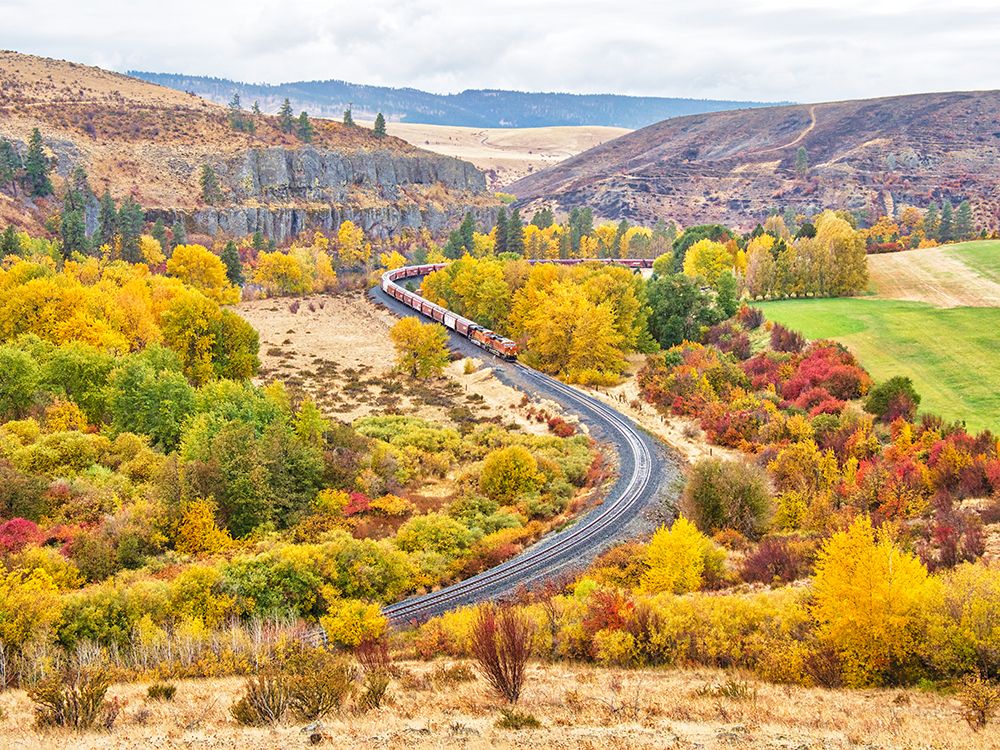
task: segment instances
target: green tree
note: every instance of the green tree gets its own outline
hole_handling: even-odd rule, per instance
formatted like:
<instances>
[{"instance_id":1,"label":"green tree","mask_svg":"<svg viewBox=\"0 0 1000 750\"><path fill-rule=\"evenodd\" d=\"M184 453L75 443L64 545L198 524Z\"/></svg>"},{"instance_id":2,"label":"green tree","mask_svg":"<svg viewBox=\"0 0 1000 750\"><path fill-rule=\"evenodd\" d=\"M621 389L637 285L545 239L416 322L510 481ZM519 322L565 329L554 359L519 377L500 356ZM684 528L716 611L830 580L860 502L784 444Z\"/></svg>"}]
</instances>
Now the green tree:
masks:
<instances>
[{"instance_id":1,"label":"green tree","mask_svg":"<svg viewBox=\"0 0 1000 750\"><path fill-rule=\"evenodd\" d=\"M353 119L352 110L349 106L344 112L343 117L343 125L350 127L354 127L355 123Z\"/></svg>"},{"instance_id":2,"label":"green tree","mask_svg":"<svg viewBox=\"0 0 1000 750\"><path fill-rule=\"evenodd\" d=\"M500 254L508 251L508 220L505 208L502 207L498 210L496 222L495 245L495 254Z\"/></svg>"},{"instance_id":3,"label":"green tree","mask_svg":"<svg viewBox=\"0 0 1000 750\"><path fill-rule=\"evenodd\" d=\"M865 402L865 410L884 421L891 422L897 417L903 417L912 419L921 400L910 378L905 376L895 376L871 388Z\"/></svg>"},{"instance_id":4,"label":"green tree","mask_svg":"<svg viewBox=\"0 0 1000 750\"><path fill-rule=\"evenodd\" d=\"M686 341L699 341L702 327L714 325L722 319L709 294L702 291L698 282L682 274L673 274L654 277L647 284L647 297L651 312L649 319L649 331L662 347L668 348Z\"/></svg>"},{"instance_id":5,"label":"green tree","mask_svg":"<svg viewBox=\"0 0 1000 750\"><path fill-rule=\"evenodd\" d=\"M525 250L524 237L524 226L518 209L514 208L507 223L507 252L523 255Z\"/></svg>"},{"instance_id":6,"label":"green tree","mask_svg":"<svg viewBox=\"0 0 1000 750\"><path fill-rule=\"evenodd\" d=\"M312 141L314 130L313 126L306 112L302 110L297 122L297 133L299 138L304 142L308 143Z\"/></svg>"},{"instance_id":7,"label":"green tree","mask_svg":"<svg viewBox=\"0 0 1000 750\"><path fill-rule=\"evenodd\" d=\"M571 211L568 220L570 243L570 249L573 254L579 252L582 238L591 235L594 231L592 210L588 207L574 207Z\"/></svg>"},{"instance_id":8,"label":"green tree","mask_svg":"<svg viewBox=\"0 0 1000 750\"><path fill-rule=\"evenodd\" d=\"M376 117L374 124L374 134L376 138L381 139L385 137L387 133L386 130L386 122L383 115L380 111Z\"/></svg>"},{"instance_id":9,"label":"green tree","mask_svg":"<svg viewBox=\"0 0 1000 750\"><path fill-rule=\"evenodd\" d=\"M240 96L238 92L234 92L232 98L227 106L230 125L234 130L241 131L245 130L246 126L245 119L242 112Z\"/></svg>"},{"instance_id":10,"label":"green tree","mask_svg":"<svg viewBox=\"0 0 1000 750\"><path fill-rule=\"evenodd\" d=\"M546 207L535 212L532 219L531 223L540 229L546 229L554 223L554 215L551 209Z\"/></svg>"},{"instance_id":11,"label":"green tree","mask_svg":"<svg viewBox=\"0 0 1000 750\"><path fill-rule=\"evenodd\" d=\"M692 466L682 497L682 511L704 533L710 535L727 528L732 528L752 539L757 539L766 532L773 512L773 507L767 476L760 468L743 461L725 461L715 458L701 459Z\"/></svg>"},{"instance_id":12,"label":"green tree","mask_svg":"<svg viewBox=\"0 0 1000 750\"><path fill-rule=\"evenodd\" d=\"M184 376L176 369L163 369L149 362L158 353L147 350L147 356L131 358L110 376L111 396L108 405L113 429L117 432L130 432L149 436L152 442L166 452L174 450L180 442L183 425L195 411L195 392ZM163 361L177 367L177 357L171 354Z\"/></svg>"},{"instance_id":13,"label":"green tree","mask_svg":"<svg viewBox=\"0 0 1000 750\"><path fill-rule=\"evenodd\" d=\"M959 241L963 241L971 239L974 235L973 215L970 202L966 199L959 204L955 217L954 226L954 238Z\"/></svg>"},{"instance_id":14,"label":"green tree","mask_svg":"<svg viewBox=\"0 0 1000 750\"><path fill-rule=\"evenodd\" d=\"M182 244L186 244L187 242L186 230L182 221L178 219L173 223L171 230L172 242L171 247Z\"/></svg>"},{"instance_id":15,"label":"green tree","mask_svg":"<svg viewBox=\"0 0 1000 750\"><path fill-rule=\"evenodd\" d=\"M206 204L213 205L222 201L222 192L214 169L208 163L201 166L200 181L202 199Z\"/></svg>"},{"instance_id":16,"label":"green tree","mask_svg":"<svg viewBox=\"0 0 1000 750\"><path fill-rule=\"evenodd\" d=\"M122 203L118 215L118 226L121 239L121 246L122 258L131 263L138 263L143 261L140 245L140 239L144 226L145 218L143 209L133 197L129 194Z\"/></svg>"},{"instance_id":17,"label":"green tree","mask_svg":"<svg viewBox=\"0 0 1000 750\"><path fill-rule=\"evenodd\" d=\"M720 275L716 285L716 304L723 317L729 318L736 314L739 307L739 294L738 283L735 276L731 270L726 270Z\"/></svg>"},{"instance_id":18,"label":"green tree","mask_svg":"<svg viewBox=\"0 0 1000 750\"><path fill-rule=\"evenodd\" d=\"M165 254L169 254L169 244L165 226L161 218L157 218L150 231L151 236L159 242L161 247Z\"/></svg>"},{"instance_id":19,"label":"green tree","mask_svg":"<svg viewBox=\"0 0 1000 750\"><path fill-rule=\"evenodd\" d=\"M112 245L116 234L118 230L118 210L115 202L107 188L106 189L100 200L98 216L97 241L98 245Z\"/></svg>"},{"instance_id":20,"label":"green tree","mask_svg":"<svg viewBox=\"0 0 1000 750\"><path fill-rule=\"evenodd\" d=\"M16 190L17 180L21 167L21 161L19 156L10 141L4 138L0 138L0 184L9 184L11 189L12 194L16 197Z\"/></svg>"},{"instance_id":21,"label":"green tree","mask_svg":"<svg viewBox=\"0 0 1000 750\"><path fill-rule=\"evenodd\" d=\"M16 230L13 224L8 224L0 236L0 259L9 255L19 255L21 251L20 242L17 235Z\"/></svg>"},{"instance_id":22,"label":"green tree","mask_svg":"<svg viewBox=\"0 0 1000 750\"><path fill-rule=\"evenodd\" d=\"M64 196L60 227L61 243L61 250L64 258L68 258L75 252L85 254L89 251L90 244L86 232L86 224L85 213L87 204L92 197L85 170L81 167L77 167L74 171L72 178L67 184Z\"/></svg>"},{"instance_id":23,"label":"green tree","mask_svg":"<svg viewBox=\"0 0 1000 750\"><path fill-rule=\"evenodd\" d=\"M940 222L937 233L937 239L941 242L946 243L954 240L954 228L953 224L954 218L954 211L950 200L946 199L942 205Z\"/></svg>"},{"instance_id":24,"label":"green tree","mask_svg":"<svg viewBox=\"0 0 1000 750\"><path fill-rule=\"evenodd\" d=\"M0 417L3 421L19 418L33 402L39 381L39 370L37 365L29 354L9 346L0 346L0 372L4 373L0 381Z\"/></svg>"},{"instance_id":25,"label":"green tree","mask_svg":"<svg viewBox=\"0 0 1000 750\"><path fill-rule=\"evenodd\" d=\"M44 153L42 137L38 128L34 128L29 140L27 153L24 161L25 178L29 194L35 197L45 197L54 193L50 177L51 167L47 158Z\"/></svg>"},{"instance_id":26,"label":"green tree","mask_svg":"<svg viewBox=\"0 0 1000 750\"><path fill-rule=\"evenodd\" d=\"M807 175L809 168L809 161L807 152L804 146L800 146L796 152L795 163L795 172L801 177Z\"/></svg>"},{"instance_id":27,"label":"green tree","mask_svg":"<svg viewBox=\"0 0 1000 750\"><path fill-rule=\"evenodd\" d=\"M927 209L924 218L924 231L926 236L931 239L936 239L940 221L940 208L936 202L932 202Z\"/></svg>"},{"instance_id":28,"label":"green tree","mask_svg":"<svg viewBox=\"0 0 1000 750\"><path fill-rule=\"evenodd\" d=\"M289 99L285 98L281 106L278 111L278 124L280 129L286 133L291 133L294 128L294 117L292 108Z\"/></svg>"},{"instance_id":29,"label":"green tree","mask_svg":"<svg viewBox=\"0 0 1000 750\"><path fill-rule=\"evenodd\" d=\"M244 283L244 274L243 267L239 252L234 241L230 240L226 244L221 254L221 259L226 267L226 274L229 282L238 287Z\"/></svg>"}]
</instances>

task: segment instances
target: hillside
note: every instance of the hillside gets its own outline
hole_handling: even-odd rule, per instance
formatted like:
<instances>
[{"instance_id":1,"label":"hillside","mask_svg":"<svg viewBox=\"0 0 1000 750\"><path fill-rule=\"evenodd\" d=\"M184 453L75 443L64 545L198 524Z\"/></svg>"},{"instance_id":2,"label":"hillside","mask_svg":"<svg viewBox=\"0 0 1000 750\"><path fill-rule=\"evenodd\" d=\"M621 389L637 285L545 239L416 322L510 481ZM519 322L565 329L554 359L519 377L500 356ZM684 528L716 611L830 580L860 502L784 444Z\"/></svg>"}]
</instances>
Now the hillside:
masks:
<instances>
[{"instance_id":1,"label":"hillside","mask_svg":"<svg viewBox=\"0 0 1000 750\"><path fill-rule=\"evenodd\" d=\"M551 166L595 146L630 132L626 129L601 126L564 126L521 128L477 128L394 122L388 124L388 133L421 148L468 161L485 173L490 188L501 191L516 180ZM360 123L368 127L372 123Z\"/></svg>"},{"instance_id":2,"label":"hillside","mask_svg":"<svg viewBox=\"0 0 1000 750\"><path fill-rule=\"evenodd\" d=\"M1000 112L1000 91L929 94L703 114L666 120L587 151L554 167L516 182L511 189L524 204L553 203L564 209L586 203L602 216L648 222L670 218L684 225L718 222L749 228L773 208L791 206L808 212L831 207L890 214L901 203L925 207L930 201L971 199L978 225L993 229L999 227L1000 130L995 126ZM796 172L796 155L804 148L809 164L802 174Z\"/></svg>"},{"instance_id":3,"label":"hillside","mask_svg":"<svg viewBox=\"0 0 1000 750\"><path fill-rule=\"evenodd\" d=\"M339 119L346 108L352 105L355 117L371 119L380 111L391 121L471 127L607 126L629 128L642 127L666 118L706 112L765 106L760 102L591 94L542 93L496 90L467 90L454 94L440 95L415 89L365 85L336 80L294 82L272 85L247 83L218 78L138 71L129 71L129 75L181 91L190 92L219 103L227 103L237 92L245 102L258 101L264 111L275 112L287 96L297 111L304 109L321 116Z\"/></svg>"},{"instance_id":4,"label":"hillside","mask_svg":"<svg viewBox=\"0 0 1000 750\"><path fill-rule=\"evenodd\" d=\"M348 217L378 235L418 226L444 227L467 208L488 211L494 202L485 192L485 179L471 164L420 150L395 137L376 139L369 129L313 119L314 134L309 144L279 128L276 116L253 117L255 132L239 132L230 125L226 109L194 96L93 67L10 52L0 52L0 136L10 138L22 155L32 128L39 127L58 176L63 178L79 165L86 167L95 193L108 187L117 199L131 193L147 210L147 216L158 213L185 220L192 230L212 234L219 229L238 235L260 230L280 241L308 226L327 228ZM214 169L222 186L222 201L209 207L202 202L198 174L206 163ZM2 213L8 220L20 213L25 224L31 224L32 206L6 197Z\"/></svg>"}]
</instances>

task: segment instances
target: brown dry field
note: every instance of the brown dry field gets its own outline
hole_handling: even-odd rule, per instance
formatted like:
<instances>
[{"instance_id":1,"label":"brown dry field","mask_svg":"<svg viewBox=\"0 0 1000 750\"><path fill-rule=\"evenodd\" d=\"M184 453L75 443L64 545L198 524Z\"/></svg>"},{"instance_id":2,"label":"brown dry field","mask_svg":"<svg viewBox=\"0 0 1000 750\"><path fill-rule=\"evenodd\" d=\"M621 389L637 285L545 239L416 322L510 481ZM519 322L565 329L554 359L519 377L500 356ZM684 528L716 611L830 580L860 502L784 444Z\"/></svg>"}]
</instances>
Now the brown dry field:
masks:
<instances>
[{"instance_id":1,"label":"brown dry field","mask_svg":"<svg viewBox=\"0 0 1000 750\"><path fill-rule=\"evenodd\" d=\"M485 172L491 188L500 189L523 177L550 166L602 143L630 132L628 129L602 126L563 126L528 128L478 128L389 122L387 132L417 147L469 161Z\"/></svg>"},{"instance_id":2,"label":"brown dry field","mask_svg":"<svg viewBox=\"0 0 1000 750\"><path fill-rule=\"evenodd\" d=\"M1 694L3 747L12 750L82 748L93 750L208 748L251 750L310 747L309 734L321 733L320 748L464 748L478 750L571 748L627 750L757 748L799 750L930 748L941 750L993 750L1000 747L1000 731L972 732L962 719L957 699L936 693L899 689L835 691L765 684L717 670L631 670L542 663L531 665L519 710L532 714L543 724L540 729L513 731L494 727L501 706L482 679L434 688L418 679L432 671L431 663L401 663L406 678L392 682L387 706L362 715L348 708L308 730L292 720L272 727L245 728L232 721L228 710L243 688L239 678L180 681L175 699L170 704L148 701L144 684L115 685L108 694L125 701L116 726L111 732L33 731L31 705L23 690ZM711 690L735 679L742 698L720 697Z\"/></svg>"},{"instance_id":3,"label":"brown dry field","mask_svg":"<svg viewBox=\"0 0 1000 750\"><path fill-rule=\"evenodd\" d=\"M965 306L976 307L996 307L1000 298L1000 285L964 264L961 260L948 254L948 246L893 253L870 255L868 259L871 286L878 297L887 299L926 302L938 307L948 308Z\"/></svg>"},{"instance_id":4,"label":"brown dry field","mask_svg":"<svg viewBox=\"0 0 1000 750\"><path fill-rule=\"evenodd\" d=\"M552 401L532 399L523 404L525 393L498 381L490 366L474 359L475 371L466 375L464 358L454 361L446 369L446 377L414 387L407 379L391 379L395 355L389 332L398 317L372 302L363 291L336 295L316 295L300 299L297 312L293 312L293 299L276 298L242 302L236 309L260 333L261 380L278 379L309 392L328 415L345 422L391 409L447 424L451 406L467 404L480 418L496 418L503 424L516 423L525 433L546 434L547 426L530 419L527 410L540 408L576 421Z\"/></svg>"}]
</instances>

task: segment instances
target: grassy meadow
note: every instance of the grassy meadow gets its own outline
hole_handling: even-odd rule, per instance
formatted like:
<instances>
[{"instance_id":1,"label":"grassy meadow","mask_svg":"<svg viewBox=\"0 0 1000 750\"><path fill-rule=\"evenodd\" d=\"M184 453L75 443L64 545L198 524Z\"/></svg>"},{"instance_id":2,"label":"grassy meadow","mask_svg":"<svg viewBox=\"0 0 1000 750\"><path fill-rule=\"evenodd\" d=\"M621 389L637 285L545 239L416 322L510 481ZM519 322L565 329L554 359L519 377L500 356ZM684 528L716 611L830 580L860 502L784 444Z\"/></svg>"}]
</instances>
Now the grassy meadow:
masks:
<instances>
[{"instance_id":1,"label":"grassy meadow","mask_svg":"<svg viewBox=\"0 0 1000 750\"><path fill-rule=\"evenodd\" d=\"M941 248L944 253L959 260L978 274L1000 284L1000 240L982 240L945 246ZM996 303L1000 307L1000 299Z\"/></svg>"},{"instance_id":2,"label":"grassy meadow","mask_svg":"<svg viewBox=\"0 0 1000 750\"><path fill-rule=\"evenodd\" d=\"M1000 308L964 307L944 309L918 302L860 298L842 298L781 301L761 304L768 318L801 332L809 338L833 338L848 346L878 381L899 374L910 376L922 397L921 408L936 413L949 420L964 420L970 429L1000 428Z\"/></svg>"}]
</instances>

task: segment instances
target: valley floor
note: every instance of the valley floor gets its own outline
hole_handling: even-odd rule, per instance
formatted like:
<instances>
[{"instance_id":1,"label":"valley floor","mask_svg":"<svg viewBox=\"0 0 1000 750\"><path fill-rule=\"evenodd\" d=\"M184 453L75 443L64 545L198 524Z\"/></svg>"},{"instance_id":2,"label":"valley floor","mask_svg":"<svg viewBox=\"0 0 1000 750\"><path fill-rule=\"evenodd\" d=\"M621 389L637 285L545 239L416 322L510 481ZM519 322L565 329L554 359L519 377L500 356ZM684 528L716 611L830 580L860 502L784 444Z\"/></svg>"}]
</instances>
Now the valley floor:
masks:
<instances>
[{"instance_id":1,"label":"valley floor","mask_svg":"<svg viewBox=\"0 0 1000 750\"><path fill-rule=\"evenodd\" d=\"M493 726L501 708L482 680L432 688L424 678L434 668L429 663L402 663L403 676L390 686L391 703L366 714L343 713L304 731L305 723L287 723L265 728L245 728L235 723L227 711L241 690L241 679L187 681L177 682L177 695L170 704L148 701L144 685L114 685L109 693L126 701L113 731L76 734L60 731L39 733L31 729L32 712L26 695L20 690L0 694L6 718L0 721L5 749L88 748L106 750L130 748L234 748L250 749L310 747L309 734L321 733L320 748L519 748L569 748L637 750L668 748L868 749L911 748L990 750L1000 747L1000 731L973 732L962 719L959 701L940 694L908 690L829 691L741 681L731 673L711 670L629 670L598 668L581 665L531 665L519 710L534 715L541 723L541 729L507 730Z\"/></svg>"}]
</instances>

